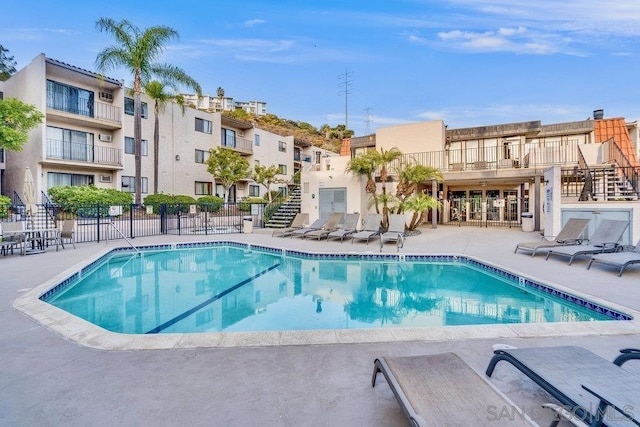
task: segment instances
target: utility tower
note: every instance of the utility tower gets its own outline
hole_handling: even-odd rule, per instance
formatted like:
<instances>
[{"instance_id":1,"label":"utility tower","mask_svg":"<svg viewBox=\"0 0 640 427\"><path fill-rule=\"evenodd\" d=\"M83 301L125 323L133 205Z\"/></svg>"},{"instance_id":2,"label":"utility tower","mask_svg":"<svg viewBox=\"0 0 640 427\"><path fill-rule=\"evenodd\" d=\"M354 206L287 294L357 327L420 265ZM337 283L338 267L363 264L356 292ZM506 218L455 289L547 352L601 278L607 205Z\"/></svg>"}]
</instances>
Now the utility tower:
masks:
<instances>
[{"instance_id":1,"label":"utility tower","mask_svg":"<svg viewBox=\"0 0 640 427\"><path fill-rule=\"evenodd\" d=\"M371 111L372 113L372 108L370 107L365 107L367 108L363 109L364 115L364 122L365 126L364 135L368 135L371 134L371 128L372 116Z\"/></svg>"},{"instance_id":2,"label":"utility tower","mask_svg":"<svg viewBox=\"0 0 640 427\"><path fill-rule=\"evenodd\" d=\"M339 82L338 86L340 89L338 93L340 95L344 94L345 98L345 130L348 130L348 97L351 93L352 73L345 69L345 73L338 75Z\"/></svg>"}]
</instances>

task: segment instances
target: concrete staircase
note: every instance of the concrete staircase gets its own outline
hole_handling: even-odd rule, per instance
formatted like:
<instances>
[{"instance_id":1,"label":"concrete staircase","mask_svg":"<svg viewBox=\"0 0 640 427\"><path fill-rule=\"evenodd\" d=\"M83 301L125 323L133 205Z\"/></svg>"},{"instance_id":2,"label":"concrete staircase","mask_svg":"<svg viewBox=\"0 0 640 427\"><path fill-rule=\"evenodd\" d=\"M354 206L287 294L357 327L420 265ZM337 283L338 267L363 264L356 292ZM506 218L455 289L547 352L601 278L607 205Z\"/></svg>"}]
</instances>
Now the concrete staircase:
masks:
<instances>
[{"instance_id":1,"label":"concrete staircase","mask_svg":"<svg viewBox=\"0 0 640 427\"><path fill-rule=\"evenodd\" d=\"M300 212L301 208L300 187L295 187L291 192L289 197L272 216L264 226L268 228L285 228L289 226L296 214Z\"/></svg>"}]
</instances>

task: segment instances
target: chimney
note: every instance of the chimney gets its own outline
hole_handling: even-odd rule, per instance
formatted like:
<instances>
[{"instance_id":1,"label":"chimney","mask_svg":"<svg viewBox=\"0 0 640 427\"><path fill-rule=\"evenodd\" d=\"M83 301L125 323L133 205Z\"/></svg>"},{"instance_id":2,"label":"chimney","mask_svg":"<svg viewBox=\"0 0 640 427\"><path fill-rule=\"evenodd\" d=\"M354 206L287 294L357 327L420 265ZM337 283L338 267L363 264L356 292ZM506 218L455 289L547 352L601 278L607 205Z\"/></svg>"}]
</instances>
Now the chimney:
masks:
<instances>
[{"instance_id":1,"label":"chimney","mask_svg":"<svg viewBox=\"0 0 640 427\"><path fill-rule=\"evenodd\" d=\"M604 117L604 113L603 109L598 109L593 111L593 116L594 120L602 120Z\"/></svg>"}]
</instances>

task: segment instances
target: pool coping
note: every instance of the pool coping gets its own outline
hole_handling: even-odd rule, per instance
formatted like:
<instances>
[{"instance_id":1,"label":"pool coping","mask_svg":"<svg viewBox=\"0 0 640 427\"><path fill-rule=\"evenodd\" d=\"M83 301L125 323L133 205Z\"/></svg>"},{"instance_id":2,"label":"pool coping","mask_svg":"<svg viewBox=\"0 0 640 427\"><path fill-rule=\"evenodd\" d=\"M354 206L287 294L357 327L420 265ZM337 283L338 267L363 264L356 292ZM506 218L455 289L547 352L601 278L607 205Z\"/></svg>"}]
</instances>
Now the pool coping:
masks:
<instances>
[{"instance_id":1,"label":"pool coping","mask_svg":"<svg viewBox=\"0 0 640 427\"><path fill-rule=\"evenodd\" d=\"M105 350L155 350L166 349L256 347L290 345L314 345L422 341L451 341L476 338L530 338L599 335L640 334L640 312L619 305L593 296L575 291L559 284L539 279L476 257L464 254L426 254L422 253L382 254L347 252L339 254L286 249L227 240L223 241L177 243L139 246L138 250L207 247L227 245L250 249L257 249L285 255L313 258L351 259L364 257L376 260L387 260L414 261L458 258L478 263L504 273L548 287L545 291L557 291L560 297L575 297L631 316L632 320L611 320L567 323L555 322L548 323L475 325L471 326L441 326L379 329L313 330L296 331L175 333L159 334L125 334L108 331L45 302L39 298L71 279L77 272L86 271L110 253L131 252L131 247L107 248L87 259L69 268L14 300L13 307L64 338L83 346Z\"/></svg>"}]
</instances>

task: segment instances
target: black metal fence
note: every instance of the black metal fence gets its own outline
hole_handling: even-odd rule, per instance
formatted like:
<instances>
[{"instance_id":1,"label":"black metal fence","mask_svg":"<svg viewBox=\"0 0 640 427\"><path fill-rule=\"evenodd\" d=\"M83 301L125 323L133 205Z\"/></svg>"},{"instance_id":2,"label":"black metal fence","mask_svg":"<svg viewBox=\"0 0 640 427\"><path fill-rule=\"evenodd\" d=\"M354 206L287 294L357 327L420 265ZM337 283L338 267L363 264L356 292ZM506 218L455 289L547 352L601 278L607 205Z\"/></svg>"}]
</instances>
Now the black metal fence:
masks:
<instances>
[{"instance_id":1,"label":"black metal fence","mask_svg":"<svg viewBox=\"0 0 640 427\"><path fill-rule=\"evenodd\" d=\"M490 227L520 227L522 224L522 218L523 214L529 213L529 200L527 197L521 198L510 196L505 197L487 197L483 198L479 197L450 199L443 202L443 209L439 223L446 225L467 226Z\"/></svg>"},{"instance_id":2,"label":"black metal fence","mask_svg":"<svg viewBox=\"0 0 640 427\"><path fill-rule=\"evenodd\" d=\"M250 204L241 202L218 205L200 204L178 204L140 205L133 204L119 205L94 204L63 206L52 204L38 205L37 213L32 216L27 215L24 206L8 206L3 211L0 207L0 222L25 221L25 228L47 228L56 227L59 221L72 218L76 221L75 242L97 242L115 239L160 235L208 235L246 232L245 227L264 228L264 204Z\"/></svg>"}]
</instances>

